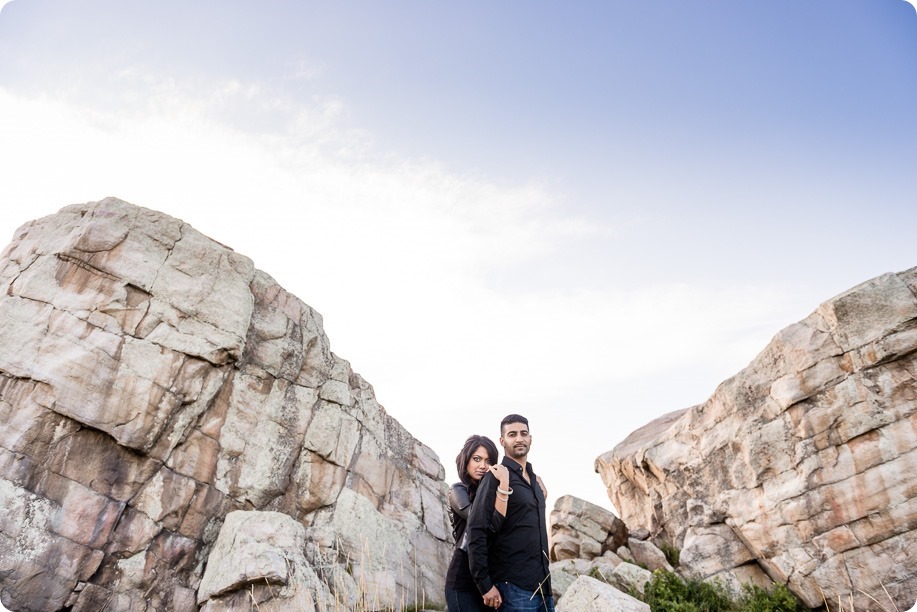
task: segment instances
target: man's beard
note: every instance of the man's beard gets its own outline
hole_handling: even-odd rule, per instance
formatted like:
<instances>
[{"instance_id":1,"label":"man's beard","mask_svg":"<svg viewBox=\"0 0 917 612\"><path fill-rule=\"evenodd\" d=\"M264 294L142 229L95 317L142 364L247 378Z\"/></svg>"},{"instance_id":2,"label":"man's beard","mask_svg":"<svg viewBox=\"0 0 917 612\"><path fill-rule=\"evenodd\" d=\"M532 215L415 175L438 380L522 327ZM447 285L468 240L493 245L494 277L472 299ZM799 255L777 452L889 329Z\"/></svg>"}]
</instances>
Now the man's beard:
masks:
<instances>
[{"instance_id":1,"label":"man's beard","mask_svg":"<svg viewBox=\"0 0 917 612\"><path fill-rule=\"evenodd\" d=\"M529 448L526 444L518 447L512 446L508 448L504 448L506 454L512 457L517 458L526 456L528 452Z\"/></svg>"}]
</instances>

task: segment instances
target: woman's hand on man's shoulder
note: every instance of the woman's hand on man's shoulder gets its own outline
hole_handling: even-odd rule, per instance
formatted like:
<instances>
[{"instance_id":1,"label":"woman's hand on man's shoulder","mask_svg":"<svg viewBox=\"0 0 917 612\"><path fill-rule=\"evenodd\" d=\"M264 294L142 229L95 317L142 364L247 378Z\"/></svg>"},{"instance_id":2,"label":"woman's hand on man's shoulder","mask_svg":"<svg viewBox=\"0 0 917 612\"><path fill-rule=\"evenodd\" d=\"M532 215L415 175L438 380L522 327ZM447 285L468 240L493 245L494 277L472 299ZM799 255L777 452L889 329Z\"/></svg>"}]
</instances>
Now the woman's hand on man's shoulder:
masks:
<instances>
[{"instance_id":1,"label":"woman's hand on man's shoulder","mask_svg":"<svg viewBox=\"0 0 917 612\"><path fill-rule=\"evenodd\" d=\"M501 487L505 489L509 482L509 474L508 470L505 465L501 464L491 465L489 469L494 476L497 480Z\"/></svg>"}]
</instances>

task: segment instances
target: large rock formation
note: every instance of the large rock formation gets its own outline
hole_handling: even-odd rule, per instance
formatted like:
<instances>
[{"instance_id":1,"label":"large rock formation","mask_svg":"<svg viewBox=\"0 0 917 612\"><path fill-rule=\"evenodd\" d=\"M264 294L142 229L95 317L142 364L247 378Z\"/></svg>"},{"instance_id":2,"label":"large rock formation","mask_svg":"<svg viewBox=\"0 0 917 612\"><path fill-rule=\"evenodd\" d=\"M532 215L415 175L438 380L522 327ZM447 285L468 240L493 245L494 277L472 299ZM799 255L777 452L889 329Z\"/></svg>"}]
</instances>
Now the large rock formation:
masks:
<instances>
[{"instance_id":1,"label":"large rock formation","mask_svg":"<svg viewBox=\"0 0 917 612\"><path fill-rule=\"evenodd\" d=\"M682 547L681 560L699 579L717 575L755 582L766 576L787 585L812 607L840 599L860 609L873 609L872 596L888 605L891 596L899 609L909 609L917 597L917 316L917 270L875 278L821 305L812 315L780 332L746 369L720 385L707 403L663 417L635 432L613 450L599 457L596 463L613 503L628 527L647 526L655 537Z\"/></svg>"},{"instance_id":2,"label":"large rock formation","mask_svg":"<svg viewBox=\"0 0 917 612\"><path fill-rule=\"evenodd\" d=\"M345 608L366 600L378 607L440 601L449 546L442 464L431 450L413 438L376 402L371 386L330 350L320 316L243 257L176 219L114 199L98 202L72 206L21 227L0 258L0 526L0 595L5 605L18 610L100 610L162 610L231 609L238 593L245 608L286 597L305 610L310 602L335 601Z\"/></svg>"},{"instance_id":3,"label":"large rock formation","mask_svg":"<svg viewBox=\"0 0 917 612\"><path fill-rule=\"evenodd\" d=\"M582 577L598 578L606 585L599 590L627 600L633 599L627 593L643 594L647 583L653 576L652 570L658 569L674 571L662 551L650 542L641 539L649 536L649 532L642 528L631 534L624 523L609 511L572 496L563 496L557 500L550 517L550 529L552 545L550 569L555 600L559 609L575 610L584 609L616 609L621 603L612 604L585 584L579 585L584 591L568 599L567 591Z\"/></svg>"},{"instance_id":4,"label":"large rock formation","mask_svg":"<svg viewBox=\"0 0 917 612\"><path fill-rule=\"evenodd\" d=\"M624 523L610 511L573 496L565 495L556 500L549 520L551 546L550 555L551 561L558 561L568 559L591 559L601 555L607 551L615 551L626 544L628 539L627 529Z\"/></svg>"}]
</instances>

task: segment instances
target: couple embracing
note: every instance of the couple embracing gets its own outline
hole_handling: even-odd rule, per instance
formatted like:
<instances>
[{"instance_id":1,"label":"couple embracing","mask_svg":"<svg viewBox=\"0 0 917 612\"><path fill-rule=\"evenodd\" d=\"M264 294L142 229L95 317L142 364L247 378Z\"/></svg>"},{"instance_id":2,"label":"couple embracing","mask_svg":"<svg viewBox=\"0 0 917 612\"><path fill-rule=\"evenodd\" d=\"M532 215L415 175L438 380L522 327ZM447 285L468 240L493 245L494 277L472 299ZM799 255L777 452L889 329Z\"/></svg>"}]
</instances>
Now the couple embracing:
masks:
<instances>
[{"instance_id":1,"label":"couple embracing","mask_svg":"<svg viewBox=\"0 0 917 612\"><path fill-rule=\"evenodd\" d=\"M455 540L455 550L447 573L445 593L449 612L477 612L495 609L505 612L537 611L553 612L554 608L550 580L545 507L546 490L527 459L532 440L527 419L517 414L510 414L500 424L500 443L504 450L504 459L497 464L497 448L488 437L470 436L455 460L460 479L450 490L450 512Z\"/></svg>"}]
</instances>

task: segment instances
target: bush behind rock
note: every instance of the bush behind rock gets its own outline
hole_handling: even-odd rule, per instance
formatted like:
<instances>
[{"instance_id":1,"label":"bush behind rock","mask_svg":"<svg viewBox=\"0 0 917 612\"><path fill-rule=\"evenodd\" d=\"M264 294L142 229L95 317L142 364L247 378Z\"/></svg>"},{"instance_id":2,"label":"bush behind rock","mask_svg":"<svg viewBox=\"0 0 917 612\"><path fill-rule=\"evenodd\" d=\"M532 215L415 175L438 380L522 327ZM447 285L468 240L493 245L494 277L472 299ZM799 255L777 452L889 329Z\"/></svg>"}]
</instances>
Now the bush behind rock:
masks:
<instances>
[{"instance_id":1,"label":"bush behind rock","mask_svg":"<svg viewBox=\"0 0 917 612\"><path fill-rule=\"evenodd\" d=\"M643 600L656 612L801 612L808 609L785 585L776 585L770 589L764 589L755 585L745 585L741 596L735 601L726 587L717 581L685 580L673 573L662 570L658 570L653 573L652 578L646 586Z\"/></svg>"}]
</instances>

